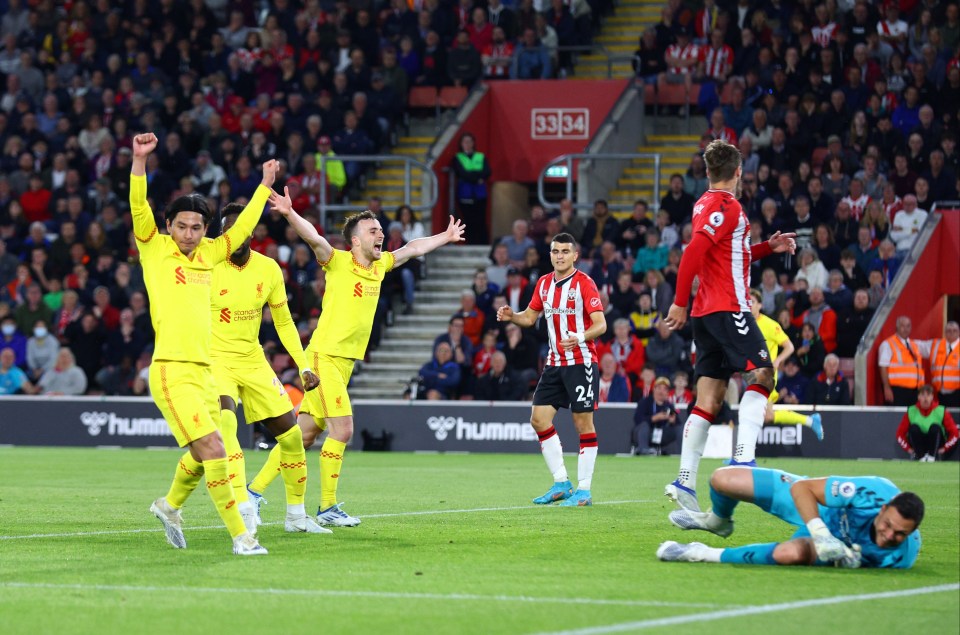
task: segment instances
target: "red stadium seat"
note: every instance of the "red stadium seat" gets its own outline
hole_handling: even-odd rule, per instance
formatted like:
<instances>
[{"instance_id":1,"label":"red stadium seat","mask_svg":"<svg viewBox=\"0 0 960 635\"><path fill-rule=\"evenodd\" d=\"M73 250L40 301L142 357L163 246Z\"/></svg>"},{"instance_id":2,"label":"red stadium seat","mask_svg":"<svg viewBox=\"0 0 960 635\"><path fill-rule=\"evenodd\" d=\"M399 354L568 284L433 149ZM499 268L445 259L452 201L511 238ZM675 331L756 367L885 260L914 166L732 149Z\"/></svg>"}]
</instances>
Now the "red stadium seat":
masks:
<instances>
[{"instance_id":1,"label":"red stadium seat","mask_svg":"<svg viewBox=\"0 0 960 635\"><path fill-rule=\"evenodd\" d=\"M439 104L441 108L459 108L463 103L467 96L469 90L465 87L443 87L440 92L439 99Z\"/></svg>"},{"instance_id":2,"label":"red stadium seat","mask_svg":"<svg viewBox=\"0 0 960 635\"><path fill-rule=\"evenodd\" d=\"M438 95L436 87L414 87L409 92L408 104L410 108L436 108L438 101Z\"/></svg>"},{"instance_id":3,"label":"red stadium seat","mask_svg":"<svg viewBox=\"0 0 960 635\"><path fill-rule=\"evenodd\" d=\"M682 106L687 104L687 92L685 86L681 84L666 84L659 87L657 91L656 103L659 105Z\"/></svg>"}]
</instances>

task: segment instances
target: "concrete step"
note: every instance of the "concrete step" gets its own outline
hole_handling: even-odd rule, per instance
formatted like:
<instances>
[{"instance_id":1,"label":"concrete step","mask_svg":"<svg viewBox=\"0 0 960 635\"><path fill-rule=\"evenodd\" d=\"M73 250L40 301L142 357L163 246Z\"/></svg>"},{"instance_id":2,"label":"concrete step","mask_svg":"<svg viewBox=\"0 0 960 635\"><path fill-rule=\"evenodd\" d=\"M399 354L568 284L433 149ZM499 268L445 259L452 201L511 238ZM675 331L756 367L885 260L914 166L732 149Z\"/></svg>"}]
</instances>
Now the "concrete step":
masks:
<instances>
[{"instance_id":1,"label":"concrete step","mask_svg":"<svg viewBox=\"0 0 960 635\"><path fill-rule=\"evenodd\" d=\"M354 394L354 388L367 387L376 387L384 393L389 395L391 394L399 397L403 392L405 385L408 385L411 378L416 376L420 367L419 365L408 373L399 374L379 375L363 374L355 375L351 378L350 387L347 393Z\"/></svg>"},{"instance_id":2,"label":"concrete step","mask_svg":"<svg viewBox=\"0 0 960 635\"><path fill-rule=\"evenodd\" d=\"M393 338L408 340L434 340L439 333L434 327L426 326L427 327L419 326L395 325L387 330L391 338L390 343L394 343Z\"/></svg>"},{"instance_id":3,"label":"concrete step","mask_svg":"<svg viewBox=\"0 0 960 635\"><path fill-rule=\"evenodd\" d=\"M350 386L349 393L352 399L398 399L402 396L404 387L400 384L394 386L385 387L369 386Z\"/></svg>"},{"instance_id":4,"label":"concrete step","mask_svg":"<svg viewBox=\"0 0 960 635\"><path fill-rule=\"evenodd\" d=\"M436 333L429 339L406 340L394 339L383 339L380 346L375 353L403 353L410 359L424 351L431 352L433 340L441 333ZM388 333L393 329L397 327L388 328Z\"/></svg>"},{"instance_id":5,"label":"concrete step","mask_svg":"<svg viewBox=\"0 0 960 635\"><path fill-rule=\"evenodd\" d=\"M415 299L415 311L421 304L433 306L433 303L441 302L445 305L451 304L459 305L460 291L450 291L428 290L418 290Z\"/></svg>"},{"instance_id":6,"label":"concrete step","mask_svg":"<svg viewBox=\"0 0 960 635\"><path fill-rule=\"evenodd\" d=\"M651 143L673 144L680 143L685 143L689 145L697 145L700 139L700 135L688 134L655 134L651 135L648 135L647 140Z\"/></svg>"},{"instance_id":7,"label":"concrete step","mask_svg":"<svg viewBox=\"0 0 960 635\"><path fill-rule=\"evenodd\" d=\"M398 363L411 363L411 353L409 350L405 351L395 351L378 349L370 354L370 363L365 367L375 370L381 367L381 364ZM427 346L422 349L428 356L430 351L430 346Z\"/></svg>"},{"instance_id":8,"label":"concrete step","mask_svg":"<svg viewBox=\"0 0 960 635\"><path fill-rule=\"evenodd\" d=\"M625 189L637 186L648 186L652 188L655 180L651 174L650 176L638 177L621 177L618 182L618 186L623 189ZM661 186L668 186L670 179L668 174L661 173L661 177L660 182Z\"/></svg>"},{"instance_id":9,"label":"concrete step","mask_svg":"<svg viewBox=\"0 0 960 635\"><path fill-rule=\"evenodd\" d=\"M638 44L638 35L630 33L611 33L597 36L594 41L602 45L611 44L627 43L634 44Z\"/></svg>"},{"instance_id":10,"label":"concrete step","mask_svg":"<svg viewBox=\"0 0 960 635\"><path fill-rule=\"evenodd\" d=\"M397 327L419 327L432 329L437 334L446 330L450 317L457 311L457 307L450 311L438 311L429 314L399 315L394 317L394 326L389 328L387 334Z\"/></svg>"}]
</instances>

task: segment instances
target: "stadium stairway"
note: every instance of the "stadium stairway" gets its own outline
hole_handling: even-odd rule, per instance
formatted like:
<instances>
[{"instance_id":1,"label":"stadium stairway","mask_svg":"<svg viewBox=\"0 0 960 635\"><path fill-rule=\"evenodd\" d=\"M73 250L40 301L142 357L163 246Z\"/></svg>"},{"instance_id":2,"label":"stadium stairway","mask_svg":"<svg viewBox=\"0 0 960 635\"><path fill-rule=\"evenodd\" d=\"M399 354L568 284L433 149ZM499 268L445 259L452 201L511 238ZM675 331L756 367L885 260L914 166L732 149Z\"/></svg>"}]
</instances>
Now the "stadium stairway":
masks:
<instances>
[{"instance_id":1,"label":"stadium stairway","mask_svg":"<svg viewBox=\"0 0 960 635\"><path fill-rule=\"evenodd\" d=\"M426 257L428 275L421 283L415 297L414 309L411 315L395 314L393 326L386 328L378 350L370 352L369 363L360 363L348 390L352 398L399 398L411 378L417 375L420 367L431 359L433 339L446 332L449 319L459 308L460 291L471 288L474 270L489 265L488 255L490 247L486 246L449 246L440 249Z\"/></svg>"},{"instance_id":2,"label":"stadium stairway","mask_svg":"<svg viewBox=\"0 0 960 635\"><path fill-rule=\"evenodd\" d=\"M613 78L632 77L631 57L639 45L639 38L645 29L656 24L660 19L660 14L664 4L662 0L620 0L616 6L614 15L604 18L601 33L594 38L594 43L602 46L614 60L610 69ZM578 55L572 77L578 79L608 79L608 56L601 53Z\"/></svg>"},{"instance_id":3,"label":"stadium stairway","mask_svg":"<svg viewBox=\"0 0 960 635\"><path fill-rule=\"evenodd\" d=\"M669 134L648 134L645 143L637 148L637 153L661 153L660 197L665 196L669 188L670 175L676 173L685 174L689 166L691 156L699 150L699 135ZM652 207L659 206L659 200L654 201L654 162L652 158L634 159L624 171L619 180L616 188L607 193L609 203L632 205L636 199L645 199ZM630 212L621 212L616 215L622 218L629 216Z\"/></svg>"}]
</instances>

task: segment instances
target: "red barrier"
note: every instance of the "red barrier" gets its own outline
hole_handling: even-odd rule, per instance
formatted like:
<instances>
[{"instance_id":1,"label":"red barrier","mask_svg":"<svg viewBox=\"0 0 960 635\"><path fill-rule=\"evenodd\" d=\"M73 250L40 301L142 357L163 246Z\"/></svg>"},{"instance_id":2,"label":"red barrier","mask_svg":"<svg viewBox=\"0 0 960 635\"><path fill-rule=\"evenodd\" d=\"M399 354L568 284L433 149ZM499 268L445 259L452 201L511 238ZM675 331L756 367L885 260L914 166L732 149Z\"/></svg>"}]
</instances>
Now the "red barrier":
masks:
<instances>
[{"instance_id":1,"label":"red barrier","mask_svg":"<svg viewBox=\"0 0 960 635\"><path fill-rule=\"evenodd\" d=\"M911 337L915 339L931 339L943 337L943 329L945 325L945 300L947 295L960 295L960 277L957 270L960 265L960 210L940 210L943 215L940 222L913 270L909 279L867 356L867 405L883 405L882 387L877 367L878 349L883 340L895 333L896 317L904 315L912 320ZM924 365L929 378L929 363Z\"/></svg>"},{"instance_id":2,"label":"red barrier","mask_svg":"<svg viewBox=\"0 0 960 635\"><path fill-rule=\"evenodd\" d=\"M500 180L530 183L536 182L543 165L560 154L583 152L591 139L627 86L628 80L581 81L577 80L527 81L491 82L487 93L461 127L460 133L470 132L476 137L478 150L487 156L492 171L491 182ZM439 181L440 195L433 216L433 228L437 233L445 228L448 208L449 174L442 169L449 166L459 148L459 134L440 154L434 168Z\"/></svg>"}]
</instances>

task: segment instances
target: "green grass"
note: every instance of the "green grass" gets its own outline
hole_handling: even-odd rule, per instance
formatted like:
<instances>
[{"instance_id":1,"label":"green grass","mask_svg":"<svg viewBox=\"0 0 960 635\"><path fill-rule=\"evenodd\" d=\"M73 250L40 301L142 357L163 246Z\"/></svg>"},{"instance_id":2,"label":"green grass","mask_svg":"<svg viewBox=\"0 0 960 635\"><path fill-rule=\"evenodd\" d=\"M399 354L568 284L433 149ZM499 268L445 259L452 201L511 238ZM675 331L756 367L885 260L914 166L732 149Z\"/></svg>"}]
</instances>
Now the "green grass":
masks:
<instances>
[{"instance_id":1,"label":"green grass","mask_svg":"<svg viewBox=\"0 0 960 635\"><path fill-rule=\"evenodd\" d=\"M201 486L184 511L188 550L167 547L157 521L147 511L150 501L166 491L178 454L166 451L0 448L0 632L12 633L174 633L186 628L195 633L534 633L607 626L753 606L909 589L957 582L960 577L958 521L960 478L957 464L776 460L764 464L804 474L880 474L921 495L928 504L920 560L911 571L889 571L661 563L653 555L661 540L701 540L715 546L786 539L792 528L746 504L737 509L737 532L727 541L708 534L683 533L668 524L662 486L676 475L677 458L600 458L594 483L595 507L575 509L535 507L528 502L550 484L541 457L534 455L430 455L349 453L339 494L349 512L365 518L360 528L336 530L333 535L287 535L282 531L283 491L279 480L270 487L260 539L271 555L255 559L231 556L229 539ZM931 594L795 608L705 621L710 633L904 633L957 633L960 629L957 590ZM317 453L310 453L309 509L314 509L318 492ZM667 626L644 623L644 632L694 633L697 623ZM248 475L261 465L266 455L250 452ZM700 481L719 463L705 460ZM568 470L576 474L575 458L567 457Z\"/></svg>"}]
</instances>

